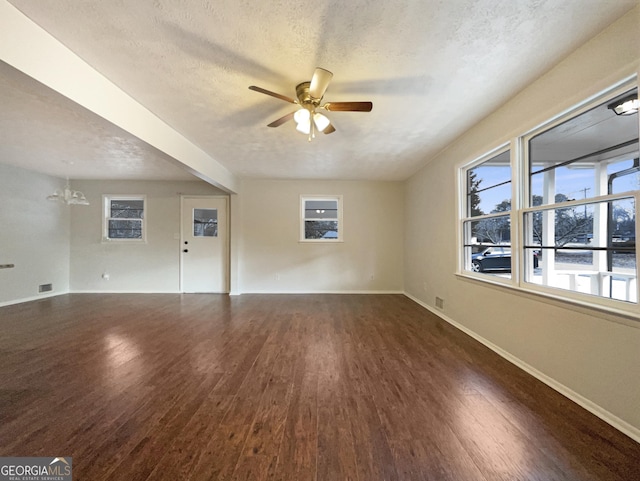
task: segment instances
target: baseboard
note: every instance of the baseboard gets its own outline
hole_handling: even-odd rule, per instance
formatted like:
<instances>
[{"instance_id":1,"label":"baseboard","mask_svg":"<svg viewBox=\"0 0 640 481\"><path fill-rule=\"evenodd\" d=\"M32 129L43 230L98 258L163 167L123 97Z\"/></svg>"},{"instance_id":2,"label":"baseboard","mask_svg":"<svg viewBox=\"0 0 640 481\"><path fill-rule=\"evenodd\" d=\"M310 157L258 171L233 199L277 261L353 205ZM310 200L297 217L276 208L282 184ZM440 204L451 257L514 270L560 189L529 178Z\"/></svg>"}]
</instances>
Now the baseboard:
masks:
<instances>
[{"instance_id":1,"label":"baseboard","mask_svg":"<svg viewBox=\"0 0 640 481\"><path fill-rule=\"evenodd\" d=\"M156 291L158 290L150 291L137 290L135 291L128 291L106 290L72 290L68 292L71 294L124 294L122 295L129 294L180 294L183 292L177 291Z\"/></svg>"},{"instance_id":2,"label":"baseboard","mask_svg":"<svg viewBox=\"0 0 640 481\"><path fill-rule=\"evenodd\" d=\"M310 291L290 290L280 290L276 291L268 290L262 291L246 291L235 293L232 295L249 294L355 294L378 295L393 294L404 295L404 291L388 290L375 291L371 290L314 290Z\"/></svg>"},{"instance_id":3,"label":"baseboard","mask_svg":"<svg viewBox=\"0 0 640 481\"><path fill-rule=\"evenodd\" d=\"M540 371L461 324L450 318L440 311L408 293L405 291L404 295L426 309L484 345L502 357L531 375L601 419L613 427L631 438L640 444L640 429L623 420L600 406Z\"/></svg>"},{"instance_id":4,"label":"baseboard","mask_svg":"<svg viewBox=\"0 0 640 481\"><path fill-rule=\"evenodd\" d=\"M245 294L353 294L382 295L387 294L404 295L404 291L394 290L343 290L339 291L335 290L317 291L318 290L308 291L282 290L276 291L268 290L262 291L229 291L228 296L239 296ZM140 290L132 291L102 290L68 290L70 291L52 293L26 298L3 302L0 302L0 307L8 305L17 304L60 295L69 294L182 294L182 291L144 291Z\"/></svg>"},{"instance_id":5,"label":"baseboard","mask_svg":"<svg viewBox=\"0 0 640 481\"><path fill-rule=\"evenodd\" d=\"M52 292L35 296L24 298L17 299L8 301L0 302L0 307L35 301L39 300L58 296L67 294L70 292L66 291L64 292Z\"/></svg>"}]
</instances>

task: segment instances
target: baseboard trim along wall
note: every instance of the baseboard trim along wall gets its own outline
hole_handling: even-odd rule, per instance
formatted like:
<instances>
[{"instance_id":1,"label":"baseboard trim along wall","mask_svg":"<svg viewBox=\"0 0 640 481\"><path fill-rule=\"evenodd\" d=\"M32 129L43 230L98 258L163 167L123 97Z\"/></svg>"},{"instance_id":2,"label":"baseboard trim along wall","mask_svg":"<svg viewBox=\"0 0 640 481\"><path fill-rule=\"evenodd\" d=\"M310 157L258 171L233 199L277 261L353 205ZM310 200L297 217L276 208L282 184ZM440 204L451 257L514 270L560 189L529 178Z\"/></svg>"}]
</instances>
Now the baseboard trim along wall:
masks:
<instances>
[{"instance_id":1,"label":"baseboard trim along wall","mask_svg":"<svg viewBox=\"0 0 640 481\"><path fill-rule=\"evenodd\" d=\"M16 299L8 301L0 302L0 307L1 307L39 300L58 296L68 294L68 291L55 291L57 292L52 292L40 294L40 295L23 298Z\"/></svg>"},{"instance_id":2,"label":"baseboard trim along wall","mask_svg":"<svg viewBox=\"0 0 640 481\"><path fill-rule=\"evenodd\" d=\"M571 400L639 443L640 443L640 429L632 425L620 418L588 399L540 371L513 355L454 320L445 315L440 311L418 299L405 291L404 295L437 316L481 343L508 361L522 369L550 387Z\"/></svg>"},{"instance_id":3,"label":"baseboard trim along wall","mask_svg":"<svg viewBox=\"0 0 640 481\"><path fill-rule=\"evenodd\" d=\"M268 290L262 291L247 291L230 293L230 295L253 294L294 294L343 294L347 295L352 294L381 295L393 294L396 295L405 295L404 291L395 291L391 290L387 291L357 290L316 290L308 291L286 290L280 290L276 291Z\"/></svg>"},{"instance_id":4,"label":"baseboard trim along wall","mask_svg":"<svg viewBox=\"0 0 640 481\"><path fill-rule=\"evenodd\" d=\"M66 294L184 294L180 291L128 291L106 290L71 290L64 292L55 292L27 298L16 299L10 301L0 302L0 307L23 303ZM214 293L223 295L238 296L245 294L342 294L354 294L377 295L393 294L394 295L407 295L402 291L379 291L357 290L352 290L348 291L250 291L246 291L242 292L238 291L234 291L227 293Z\"/></svg>"},{"instance_id":5,"label":"baseboard trim along wall","mask_svg":"<svg viewBox=\"0 0 640 481\"><path fill-rule=\"evenodd\" d=\"M130 294L182 294L182 291L176 291L170 290L164 291L154 290L156 291L146 290L119 291L117 290L73 290L68 293L73 294Z\"/></svg>"}]
</instances>

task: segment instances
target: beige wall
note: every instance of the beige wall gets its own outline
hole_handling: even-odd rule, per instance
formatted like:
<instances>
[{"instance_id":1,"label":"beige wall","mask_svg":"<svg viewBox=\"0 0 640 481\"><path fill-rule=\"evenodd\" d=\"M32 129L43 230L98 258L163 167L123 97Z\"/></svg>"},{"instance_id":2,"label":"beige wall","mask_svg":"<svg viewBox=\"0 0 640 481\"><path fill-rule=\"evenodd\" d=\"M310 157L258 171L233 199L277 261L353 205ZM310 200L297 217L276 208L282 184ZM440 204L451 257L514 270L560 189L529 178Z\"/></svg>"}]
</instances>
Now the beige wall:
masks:
<instances>
[{"instance_id":1,"label":"beige wall","mask_svg":"<svg viewBox=\"0 0 640 481\"><path fill-rule=\"evenodd\" d=\"M555 301L456 277L456 165L473 160L489 150L513 139L553 116L615 83L638 72L640 61L640 7L636 9L575 52L491 116L475 126L430 162L406 183L405 266L405 292L432 308L437 295L445 300L444 316L510 355L568 393L618 426L640 439L640 321L618 318Z\"/></svg>"},{"instance_id":2,"label":"beige wall","mask_svg":"<svg viewBox=\"0 0 640 481\"><path fill-rule=\"evenodd\" d=\"M70 210L76 208L45 200L46 196L65 186L63 180L11 166L0 164L0 264L16 264L14 269L0 269L0 305L42 297L48 295L68 292L69 282L69 222ZM43 294L38 293L38 285L52 283L53 291Z\"/></svg>"},{"instance_id":3,"label":"beige wall","mask_svg":"<svg viewBox=\"0 0 640 481\"><path fill-rule=\"evenodd\" d=\"M402 292L403 210L403 184L395 182L339 181L300 181L244 180L240 196L242 236L239 259L240 292ZM300 194L343 195L344 242L323 244L299 242Z\"/></svg>"},{"instance_id":4,"label":"beige wall","mask_svg":"<svg viewBox=\"0 0 640 481\"><path fill-rule=\"evenodd\" d=\"M74 292L179 292L179 273L180 195L218 195L221 191L201 181L185 182L151 181L75 181L74 188L82 191L91 203L88 207L74 209L71 220L71 248L70 289ZM147 195L146 217L147 229L146 243L102 243L102 194L136 194ZM109 281L102 278L102 273L109 273Z\"/></svg>"}]
</instances>

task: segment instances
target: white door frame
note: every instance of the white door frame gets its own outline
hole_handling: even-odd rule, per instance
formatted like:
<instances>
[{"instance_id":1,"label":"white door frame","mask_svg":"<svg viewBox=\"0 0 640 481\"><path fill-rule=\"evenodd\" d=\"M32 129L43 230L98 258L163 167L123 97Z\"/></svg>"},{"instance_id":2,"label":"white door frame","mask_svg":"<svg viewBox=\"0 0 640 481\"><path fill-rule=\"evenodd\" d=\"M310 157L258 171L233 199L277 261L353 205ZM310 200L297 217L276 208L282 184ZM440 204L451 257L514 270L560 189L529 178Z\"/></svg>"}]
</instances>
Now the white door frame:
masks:
<instances>
[{"instance_id":1,"label":"white door frame","mask_svg":"<svg viewBox=\"0 0 640 481\"><path fill-rule=\"evenodd\" d=\"M180 239L179 244L179 289L182 294L184 292L183 288L184 284L183 279L183 261L182 250L184 245L183 232L184 199L225 199L226 211L226 220L225 227L226 235L224 241L224 255L225 285L223 292L228 294L230 290L230 217L229 213L230 209L230 196L226 195L190 195L186 194L180 196L180 226L179 235Z\"/></svg>"}]
</instances>

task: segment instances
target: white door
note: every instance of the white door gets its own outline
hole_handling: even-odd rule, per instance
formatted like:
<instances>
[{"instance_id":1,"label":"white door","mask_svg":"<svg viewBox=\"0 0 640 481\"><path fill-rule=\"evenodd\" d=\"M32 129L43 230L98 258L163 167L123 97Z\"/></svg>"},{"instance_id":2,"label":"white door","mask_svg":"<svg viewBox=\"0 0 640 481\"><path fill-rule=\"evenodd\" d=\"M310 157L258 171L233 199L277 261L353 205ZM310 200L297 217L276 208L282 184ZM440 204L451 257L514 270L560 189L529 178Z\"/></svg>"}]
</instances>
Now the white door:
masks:
<instances>
[{"instance_id":1,"label":"white door","mask_svg":"<svg viewBox=\"0 0 640 481\"><path fill-rule=\"evenodd\" d=\"M228 248L227 197L188 197L184 196L182 200L181 257L181 291L189 293L219 293L228 292Z\"/></svg>"}]
</instances>

